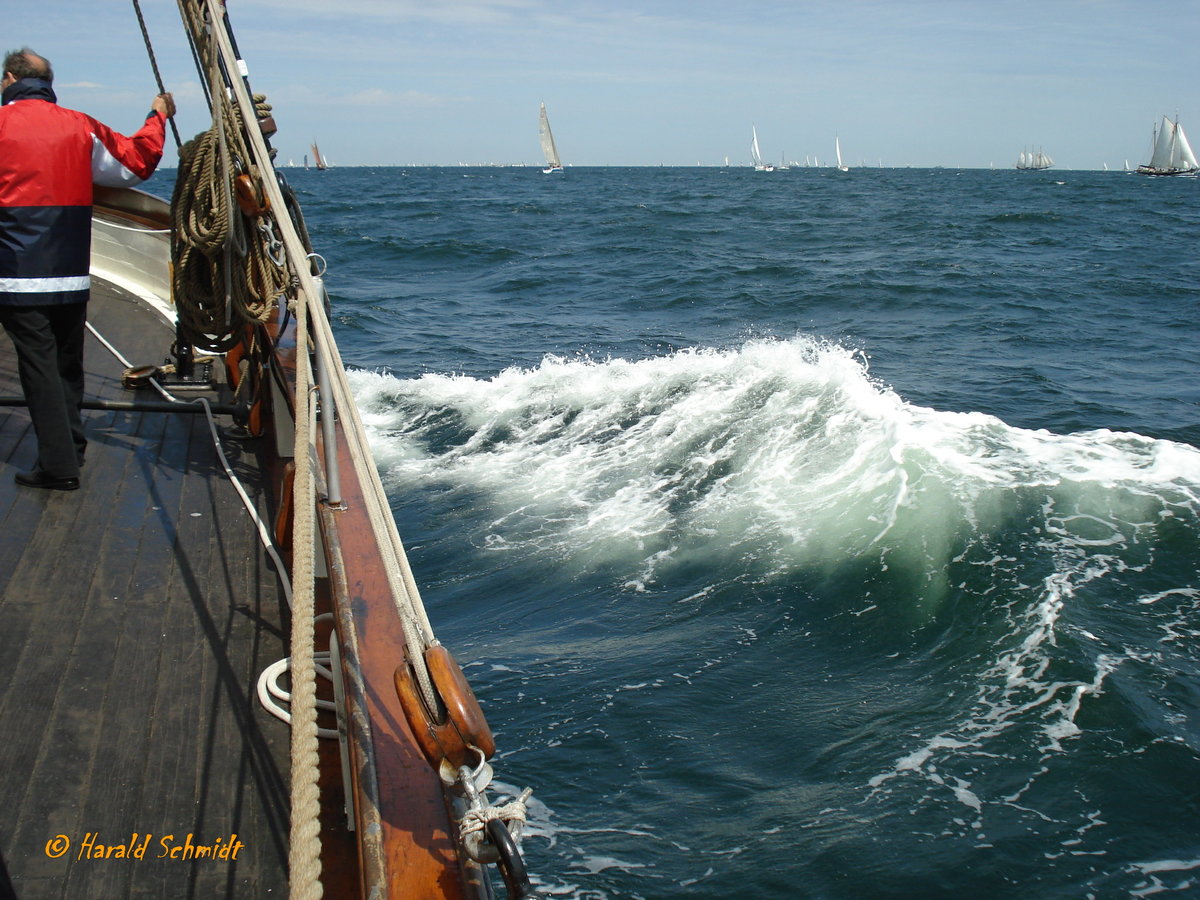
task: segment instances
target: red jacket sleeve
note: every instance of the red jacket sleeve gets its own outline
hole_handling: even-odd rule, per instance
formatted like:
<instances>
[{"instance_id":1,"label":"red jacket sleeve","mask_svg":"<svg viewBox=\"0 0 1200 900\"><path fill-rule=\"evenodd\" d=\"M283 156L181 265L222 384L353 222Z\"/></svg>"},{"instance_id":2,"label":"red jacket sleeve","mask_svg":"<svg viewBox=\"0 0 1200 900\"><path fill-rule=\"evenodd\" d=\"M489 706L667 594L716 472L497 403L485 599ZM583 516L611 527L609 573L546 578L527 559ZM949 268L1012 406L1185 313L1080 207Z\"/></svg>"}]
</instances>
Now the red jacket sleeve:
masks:
<instances>
[{"instance_id":1,"label":"red jacket sleeve","mask_svg":"<svg viewBox=\"0 0 1200 900\"><path fill-rule=\"evenodd\" d=\"M117 187L134 185L147 179L153 173L161 158L165 139L165 118L161 113L153 112L147 117L144 126L129 138L88 116L92 130L93 145L92 156L92 179L95 184Z\"/></svg>"}]
</instances>

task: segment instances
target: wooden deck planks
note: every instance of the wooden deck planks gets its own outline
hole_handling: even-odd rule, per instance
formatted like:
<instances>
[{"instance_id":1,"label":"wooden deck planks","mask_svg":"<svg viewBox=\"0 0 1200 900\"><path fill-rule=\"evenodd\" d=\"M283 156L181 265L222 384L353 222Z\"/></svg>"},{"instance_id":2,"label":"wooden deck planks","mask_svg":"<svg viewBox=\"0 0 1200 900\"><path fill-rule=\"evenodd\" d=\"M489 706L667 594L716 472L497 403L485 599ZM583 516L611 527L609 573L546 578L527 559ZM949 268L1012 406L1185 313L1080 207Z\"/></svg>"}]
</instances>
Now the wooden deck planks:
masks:
<instances>
[{"instance_id":1,"label":"wooden deck planks","mask_svg":"<svg viewBox=\"0 0 1200 900\"><path fill-rule=\"evenodd\" d=\"M287 795L287 727L258 708L253 685L261 668L287 653L281 620L282 596L239 500L220 469L203 416L154 413L85 412L90 443L81 491L66 494L31 491L12 484L12 472L33 463L33 441L24 409L0 409L0 651L11 673L0 687L0 735L6 736L0 765L0 855L18 898L282 896L286 889ZM158 344L135 346L129 304L104 298L94 289L90 318L132 363L159 362L171 336L165 328ZM122 367L88 339L88 395L131 399L118 383ZM154 859L166 849L225 841L235 832L243 845L235 860ZM144 859L80 859L78 848L90 832L98 845L128 844L132 835L151 836ZM0 338L0 394L18 395L7 338ZM241 470L253 472L255 445L228 442ZM61 833L73 846L61 859L47 856L46 843Z\"/></svg>"}]
</instances>

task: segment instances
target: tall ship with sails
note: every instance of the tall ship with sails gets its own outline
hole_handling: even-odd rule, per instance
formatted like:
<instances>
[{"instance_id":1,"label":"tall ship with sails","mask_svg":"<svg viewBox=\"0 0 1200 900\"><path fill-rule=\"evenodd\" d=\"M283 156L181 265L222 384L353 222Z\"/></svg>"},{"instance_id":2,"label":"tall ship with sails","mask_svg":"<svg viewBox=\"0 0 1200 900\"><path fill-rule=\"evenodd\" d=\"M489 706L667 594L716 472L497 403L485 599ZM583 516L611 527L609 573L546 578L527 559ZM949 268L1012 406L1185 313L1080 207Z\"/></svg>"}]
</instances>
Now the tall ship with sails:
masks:
<instances>
[{"instance_id":1,"label":"tall ship with sails","mask_svg":"<svg viewBox=\"0 0 1200 900\"><path fill-rule=\"evenodd\" d=\"M10 471L0 482L0 654L7 662L0 703L6 757L0 771L0 897L263 897L477 900L536 896L519 849L528 791L494 795L492 732L461 669L436 637L395 525L330 326L323 271L294 192L272 161L275 118L254 93L222 0L178 0L183 30L211 112L211 128L180 146L172 202L133 189L95 188L84 425L91 439L80 488L69 493L32 490L13 483L12 470L30 468L37 453L12 354L0 355L0 458ZM152 63L151 31L133 0Z\"/></svg>"},{"instance_id":2,"label":"tall ship with sails","mask_svg":"<svg viewBox=\"0 0 1200 900\"><path fill-rule=\"evenodd\" d=\"M1163 115L1161 123L1154 128L1152 136L1152 150L1150 162L1136 167L1137 174L1157 176L1195 176L1200 173L1200 167L1183 129L1178 120L1172 121Z\"/></svg>"},{"instance_id":3,"label":"tall ship with sails","mask_svg":"<svg viewBox=\"0 0 1200 900\"><path fill-rule=\"evenodd\" d=\"M1024 150L1019 154L1019 158L1015 165L1015 169L1027 171L1038 171L1051 168L1054 164L1053 159L1040 148L1036 151Z\"/></svg>"}]
</instances>

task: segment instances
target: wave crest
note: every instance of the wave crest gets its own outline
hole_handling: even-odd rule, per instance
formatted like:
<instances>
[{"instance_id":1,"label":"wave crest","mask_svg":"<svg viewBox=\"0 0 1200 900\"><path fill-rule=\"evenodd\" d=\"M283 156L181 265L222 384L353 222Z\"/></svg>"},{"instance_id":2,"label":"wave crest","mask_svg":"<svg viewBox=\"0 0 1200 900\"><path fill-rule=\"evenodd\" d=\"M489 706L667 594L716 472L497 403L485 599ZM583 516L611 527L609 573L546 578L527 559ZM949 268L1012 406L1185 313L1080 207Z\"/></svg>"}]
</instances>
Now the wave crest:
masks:
<instances>
[{"instance_id":1,"label":"wave crest","mask_svg":"<svg viewBox=\"0 0 1200 900\"><path fill-rule=\"evenodd\" d=\"M1184 445L1102 430L1066 436L1012 428L992 416L934 410L912 405L872 379L861 353L798 336L790 340L754 340L734 349L694 349L642 360L546 357L537 368L510 368L489 379L437 374L404 381L382 373L353 372L352 381L385 478L399 491L429 484L482 497L493 513L488 544L539 550L592 564L640 561L638 578L654 578L670 565L702 556L772 574L879 553L938 574L972 537L999 527L1022 508L1043 506L1048 495L1074 511L1054 521L1077 539L1113 539L1104 522L1150 522L1175 505L1195 510L1200 474L1200 452Z\"/></svg>"}]
</instances>

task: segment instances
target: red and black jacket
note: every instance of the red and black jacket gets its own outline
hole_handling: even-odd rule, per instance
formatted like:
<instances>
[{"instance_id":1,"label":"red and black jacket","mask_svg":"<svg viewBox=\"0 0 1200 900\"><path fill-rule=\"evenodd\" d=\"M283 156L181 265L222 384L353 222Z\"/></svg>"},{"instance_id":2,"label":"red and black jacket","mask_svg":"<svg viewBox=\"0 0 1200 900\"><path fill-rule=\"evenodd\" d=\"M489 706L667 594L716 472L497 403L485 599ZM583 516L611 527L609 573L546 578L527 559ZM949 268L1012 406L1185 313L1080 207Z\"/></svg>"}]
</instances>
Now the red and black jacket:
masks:
<instances>
[{"instance_id":1,"label":"red and black jacket","mask_svg":"<svg viewBox=\"0 0 1200 900\"><path fill-rule=\"evenodd\" d=\"M88 298L93 184L130 187L147 179L154 172L163 152L165 116L152 111L142 128L130 138L118 133L84 113L58 106L49 82L26 77L4 90L0 110L0 304L19 306L85 302Z\"/></svg>"}]
</instances>

